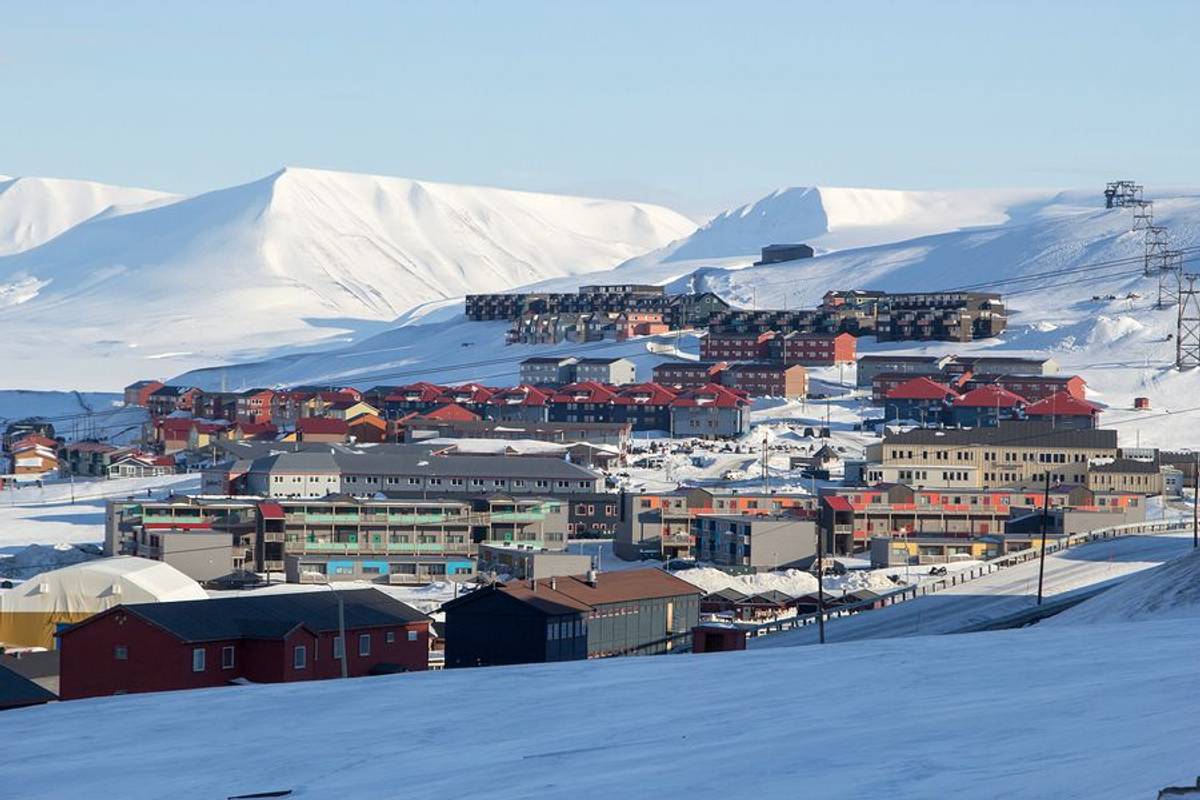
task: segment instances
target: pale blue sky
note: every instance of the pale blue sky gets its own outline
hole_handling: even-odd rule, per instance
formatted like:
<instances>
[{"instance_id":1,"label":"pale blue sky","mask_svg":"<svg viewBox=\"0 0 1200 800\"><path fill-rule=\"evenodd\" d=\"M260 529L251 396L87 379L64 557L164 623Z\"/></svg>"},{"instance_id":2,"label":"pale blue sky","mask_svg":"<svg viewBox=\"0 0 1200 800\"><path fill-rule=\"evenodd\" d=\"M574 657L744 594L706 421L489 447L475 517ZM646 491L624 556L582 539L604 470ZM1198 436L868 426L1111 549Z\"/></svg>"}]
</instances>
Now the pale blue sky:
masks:
<instances>
[{"instance_id":1,"label":"pale blue sky","mask_svg":"<svg viewBox=\"0 0 1200 800\"><path fill-rule=\"evenodd\" d=\"M539 190L576 192L661 201L696 215L747 202L777 186L814 184L917 188L983 186L1093 186L1113 177L1134 177L1148 184L1200 184L1198 2L1015 2L544 2L156 2L0 2L0 173L80 177L191 193L253 179L288 164Z\"/></svg>"}]
</instances>

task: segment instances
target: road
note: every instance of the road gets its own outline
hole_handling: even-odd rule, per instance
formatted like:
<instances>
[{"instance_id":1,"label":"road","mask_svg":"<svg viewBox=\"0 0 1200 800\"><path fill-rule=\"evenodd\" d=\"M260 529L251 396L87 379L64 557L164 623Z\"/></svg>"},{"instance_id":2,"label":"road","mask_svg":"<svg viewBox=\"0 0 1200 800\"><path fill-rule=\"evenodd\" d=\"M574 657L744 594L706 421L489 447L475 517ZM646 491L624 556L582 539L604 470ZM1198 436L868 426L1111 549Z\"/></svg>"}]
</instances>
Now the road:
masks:
<instances>
[{"instance_id":1,"label":"road","mask_svg":"<svg viewBox=\"0 0 1200 800\"><path fill-rule=\"evenodd\" d=\"M982 623L1005 618L1036 605L1039 561L1032 560L939 592L900 604L828 621L826 625L826 642L836 642L921 635L955 633ZM1044 596L1053 597L1109 582L1117 582L1135 573L1187 554L1192 548L1191 532L1133 536L1087 544L1047 556ZM817 643L817 626L810 626L749 640L752 649Z\"/></svg>"}]
</instances>

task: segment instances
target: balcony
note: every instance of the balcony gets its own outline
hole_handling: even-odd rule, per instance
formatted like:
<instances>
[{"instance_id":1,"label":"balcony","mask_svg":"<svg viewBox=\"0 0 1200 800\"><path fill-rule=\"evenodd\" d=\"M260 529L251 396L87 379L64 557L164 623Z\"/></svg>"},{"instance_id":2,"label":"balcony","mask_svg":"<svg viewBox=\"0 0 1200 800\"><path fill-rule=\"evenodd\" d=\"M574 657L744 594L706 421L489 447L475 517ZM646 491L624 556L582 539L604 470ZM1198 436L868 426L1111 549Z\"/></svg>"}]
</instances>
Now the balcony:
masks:
<instances>
[{"instance_id":1,"label":"balcony","mask_svg":"<svg viewBox=\"0 0 1200 800\"><path fill-rule=\"evenodd\" d=\"M410 554L432 554L455 553L468 554L472 547L467 543L444 544L440 543L377 543L305 542L288 542L285 549L290 553L330 553L347 555L352 554L382 554L387 553Z\"/></svg>"}]
</instances>

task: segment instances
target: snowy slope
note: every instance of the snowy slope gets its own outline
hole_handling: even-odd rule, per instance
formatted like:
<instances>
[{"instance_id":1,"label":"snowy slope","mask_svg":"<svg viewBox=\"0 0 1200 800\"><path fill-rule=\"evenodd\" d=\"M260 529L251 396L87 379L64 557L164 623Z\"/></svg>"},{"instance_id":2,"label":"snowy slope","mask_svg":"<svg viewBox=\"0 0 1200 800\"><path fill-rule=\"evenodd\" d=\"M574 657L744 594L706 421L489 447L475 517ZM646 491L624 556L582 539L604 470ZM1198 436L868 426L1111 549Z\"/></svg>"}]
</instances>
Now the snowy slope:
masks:
<instances>
[{"instance_id":1,"label":"snowy slope","mask_svg":"<svg viewBox=\"0 0 1200 800\"><path fill-rule=\"evenodd\" d=\"M1188 555L1141 574L1106 592L1040 624L1048 626L1074 626L1165 619L1200 619L1200 552L1193 551Z\"/></svg>"},{"instance_id":2,"label":"snowy slope","mask_svg":"<svg viewBox=\"0 0 1200 800\"><path fill-rule=\"evenodd\" d=\"M303 798L457 797L483 786L488 798L623 798L905 800L997 798L1111 800L1154 797L1163 786L1192 783L1198 770L1194 743L1200 738L1200 642L1186 621L1053 630L1047 628L712 655L676 655L503 668L454 670L368 678L101 698L4 712L4 791L12 799L73 797L224 797L283 789ZM129 759L129 743L161 741L173 746L144 748Z\"/></svg>"},{"instance_id":3,"label":"snowy slope","mask_svg":"<svg viewBox=\"0 0 1200 800\"><path fill-rule=\"evenodd\" d=\"M39 245L79 223L101 213L114 213L173 199L173 195L151 190L113 186L87 181L32 177L11 178L0 176L0 256L16 253Z\"/></svg>"},{"instance_id":4,"label":"snowy slope","mask_svg":"<svg viewBox=\"0 0 1200 800\"><path fill-rule=\"evenodd\" d=\"M692 232L694 224L675 212L652 205L437 184L403 179L289 168L253 182L133 213L101 216L78 225L41 246L0 259L0 283L13 287L7 307L0 307L0 358L10 365L3 379L9 387L61 386L66 372L77 386L110 388L135 377L170 374L188 367L256 355L292 345L309 344L388 323L415 304L474 291L506 289L548 277L604 269ZM50 364L37 344L50 329L56 331L55 360Z\"/></svg>"}]
</instances>

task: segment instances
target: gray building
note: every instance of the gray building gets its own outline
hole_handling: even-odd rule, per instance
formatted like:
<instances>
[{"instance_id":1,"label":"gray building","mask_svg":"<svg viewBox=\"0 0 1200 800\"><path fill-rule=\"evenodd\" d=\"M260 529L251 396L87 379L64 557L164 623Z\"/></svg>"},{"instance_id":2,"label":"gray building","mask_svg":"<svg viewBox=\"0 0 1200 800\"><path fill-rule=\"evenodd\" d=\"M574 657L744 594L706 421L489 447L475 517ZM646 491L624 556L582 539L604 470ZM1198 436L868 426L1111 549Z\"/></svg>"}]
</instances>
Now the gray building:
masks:
<instances>
[{"instance_id":1,"label":"gray building","mask_svg":"<svg viewBox=\"0 0 1200 800\"><path fill-rule=\"evenodd\" d=\"M511 581L482 588L444 604L447 668L562 661L632 655L650 655L691 650L693 628L698 624L701 589L657 569L639 569L528 581Z\"/></svg>"},{"instance_id":2,"label":"gray building","mask_svg":"<svg viewBox=\"0 0 1200 800\"><path fill-rule=\"evenodd\" d=\"M194 580L203 582L227 575L244 567L245 547L234 545L230 532L208 530L152 529L140 531L132 554L139 557L161 561L173 567Z\"/></svg>"},{"instance_id":3,"label":"gray building","mask_svg":"<svg viewBox=\"0 0 1200 800\"><path fill-rule=\"evenodd\" d=\"M591 381L615 385L622 385L636 382L636 365L627 358L585 358L577 361L573 367L573 374L574 382L580 382Z\"/></svg>"},{"instance_id":4,"label":"gray building","mask_svg":"<svg viewBox=\"0 0 1200 800\"><path fill-rule=\"evenodd\" d=\"M529 357L519 364L520 383L531 385L560 385L569 383L573 381L573 367L579 361L576 357L562 356Z\"/></svg>"},{"instance_id":5,"label":"gray building","mask_svg":"<svg viewBox=\"0 0 1200 800\"><path fill-rule=\"evenodd\" d=\"M895 355L863 355L857 359L856 385L860 388L870 388L875 377L881 374L890 373L918 376L940 376L944 368L953 361L953 356Z\"/></svg>"},{"instance_id":6,"label":"gray building","mask_svg":"<svg viewBox=\"0 0 1200 800\"><path fill-rule=\"evenodd\" d=\"M812 258L816 252L808 244L796 243L794 244L772 244L761 248L761 259L755 265L762 265L786 262L801 259Z\"/></svg>"},{"instance_id":7,"label":"gray building","mask_svg":"<svg viewBox=\"0 0 1200 800\"><path fill-rule=\"evenodd\" d=\"M381 493L397 496L414 495L457 496L499 493L561 497L599 492L604 488L601 474L562 460L532 456L448 454L441 449L414 445L377 444L369 447L328 443L290 444L285 451L276 443L230 442L223 444L225 451L236 458L203 472L204 494L255 495L270 498L322 498L331 494L370 495Z\"/></svg>"},{"instance_id":8,"label":"gray building","mask_svg":"<svg viewBox=\"0 0 1200 800\"><path fill-rule=\"evenodd\" d=\"M526 580L585 574L592 566L592 557L584 554L570 553L517 544L481 543L479 547L478 569L508 575L520 580Z\"/></svg>"},{"instance_id":9,"label":"gray building","mask_svg":"<svg viewBox=\"0 0 1200 800\"><path fill-rule=\"evenodd\" d=\"M816 557L817 525L815 521L780 515L701 515L694 526L696 533L696 550L698 559L721 565L771 569L786 567L807 568Z\"/></svg>"}]
</instances>

